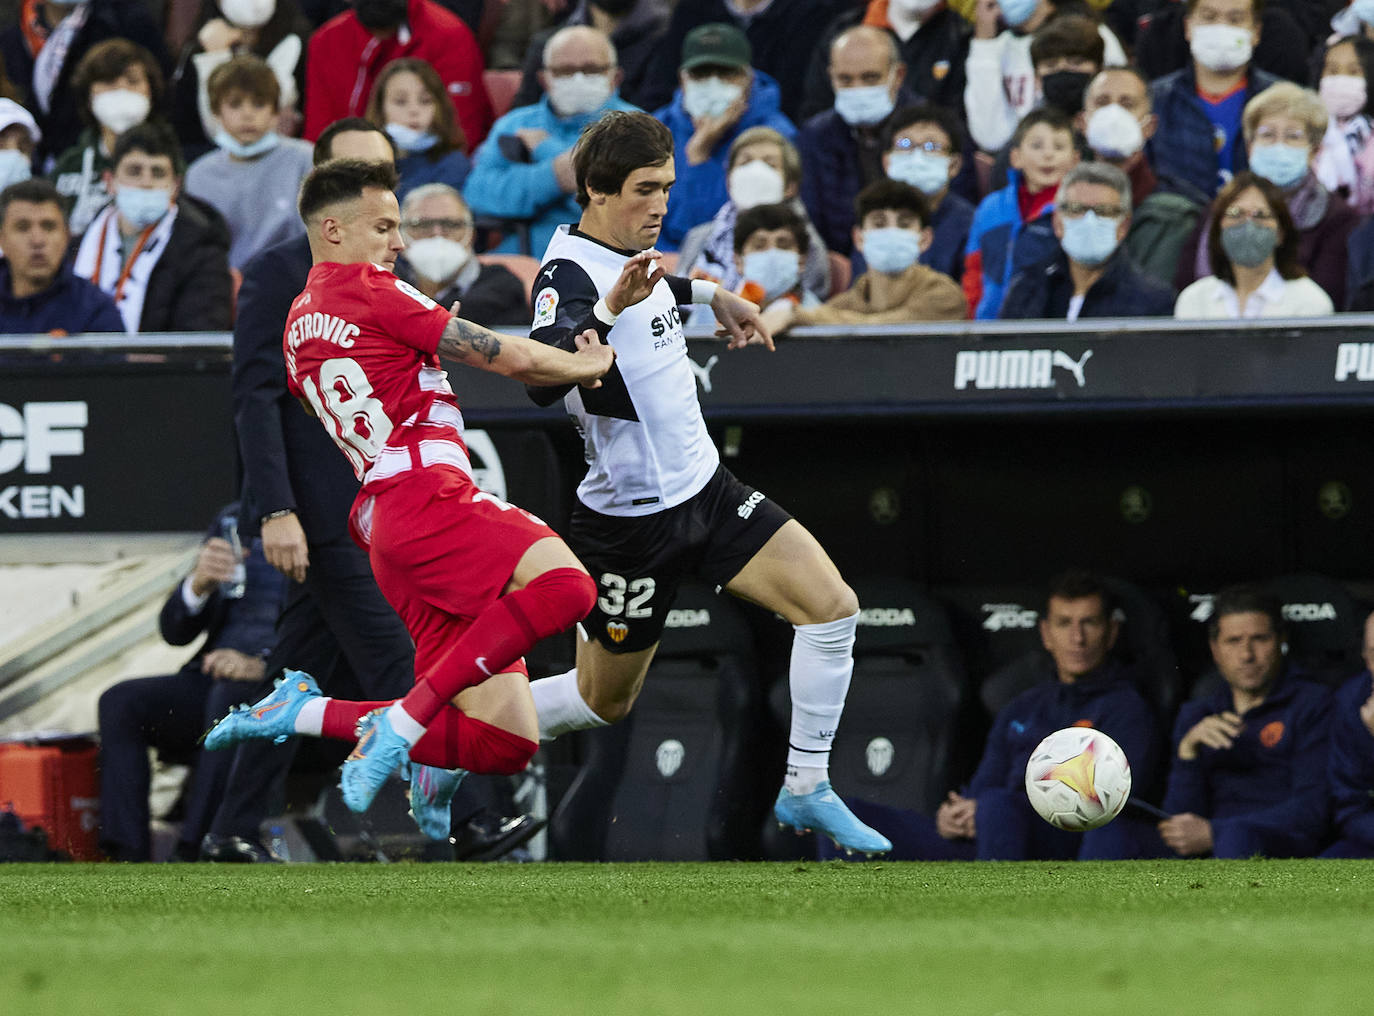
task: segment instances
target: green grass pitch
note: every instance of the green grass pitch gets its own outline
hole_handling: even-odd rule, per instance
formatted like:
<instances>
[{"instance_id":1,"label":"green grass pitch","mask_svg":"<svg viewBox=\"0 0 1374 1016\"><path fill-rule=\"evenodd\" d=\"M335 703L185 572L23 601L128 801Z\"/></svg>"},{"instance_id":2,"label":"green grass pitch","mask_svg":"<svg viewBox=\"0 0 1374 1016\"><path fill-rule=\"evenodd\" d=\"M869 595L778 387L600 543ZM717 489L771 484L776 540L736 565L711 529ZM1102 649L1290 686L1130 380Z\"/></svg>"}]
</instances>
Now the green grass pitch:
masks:
<instances>
[{"instance_id":1,"label":"green grass pitch","mask_svg":"<svg viewBox=\"0 0 1374 1016\"><path fill-rule=\"evenodd\" d=\"M1374 1012L1374 862L1193 861L1102 864L642 864L238 866L0 865L0 1012L19 1014L520 1014L940 1014L944 1016L1047 1016L1064 1013L1343 1016Z\"/></svg>"}]
</instances>

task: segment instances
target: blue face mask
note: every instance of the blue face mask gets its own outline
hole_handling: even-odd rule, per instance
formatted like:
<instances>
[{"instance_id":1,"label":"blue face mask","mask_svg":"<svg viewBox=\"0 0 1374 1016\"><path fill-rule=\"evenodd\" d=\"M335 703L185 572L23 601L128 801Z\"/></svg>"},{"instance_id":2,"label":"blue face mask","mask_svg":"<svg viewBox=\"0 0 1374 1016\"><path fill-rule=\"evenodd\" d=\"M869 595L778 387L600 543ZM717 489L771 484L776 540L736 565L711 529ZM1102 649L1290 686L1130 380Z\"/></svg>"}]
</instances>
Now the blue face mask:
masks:
<instances>
[{"instance_id":1,"label":"blue face mask","mask_svg":"<svg viewBox=\"0 0 1374 1016\"><path fill-rule=\"evenodd\" d=\"M800 258L797 252L773 248L744 254L742 260L742 273L745 278L761 286L769 300L785 294L795 287L800 277Z\"/></svg>"},{"instance_id":2,"label":"blue face mask","mask_svg":"<svg viewBox=\"0 0 1374 1016\"><path fill-rule=\"evenodd\" d=\"M921 238L918 232L898 227L863 229L863 255L869 266L876 271L892 274L902 273L919 259Z\"/></svg>"},{"instance_id":3,"label":"blue face mask","mask_svg":"<svg viewBox=\"0 0 1374 1016\"><path fill-rule=\"evenodd\" d=\"M1117 232L1121 220L1114 218L1099 218L1094 211L1089 210L1078 218L1062 217L1063 235L1060 245L1071 260L1090 267L1096 267L1107 261L1118 247Z\"/></svg>"},{"instance_id":4,"label":"blue face mask","mask_svg":"<svg viewBox=\"0 0 1374 1016\"><path fill-rule=\"evenodd\" d=\"M426 152L438 142L438 136L429 132L419 131L398 123L388 123L385 127L385 131L403 152Z\"/></svg>"},{"instance_id":5,"label":"blue face mask","mask_svg":"<svg viewBox=\"0 0 1374 1016\"><path fill-rule=\"evenodd\" d=\"M116 192L114 198L117 209L123 217L138 228L145 228L155 223L170 210L171 189L155 188L150 189L127 186L121 186Z\"/></svg>"},{"instance_id":6,"label":"blue face mask","mask_svg":"<svg viewBox=\"0 0 1374 1016\"><path fill-rule=\"evenodd\" d=\"M898 151L890 154L887 175L892 179L909 184L929 197L939 193L949 185L950 156L918 151Z\"/></svg>"},{"instance_id":7,"label":"blue face mask","mask_svg":"<svg viewBox=\"0 0 1374 1016\"><path fill-rule=\"evenodd\" d=\"M834 107L837 113L846 124L853 127L872 126L882 122L893 110L896 104L887 84L836 89Z\"/></svg>"},{"instance_id":8,"label":"blue face mask","mask_svg":"<svg viewBox=\"0 0 1374 1016\"><path fill-rule=\"evenodd\" d=\"M230 155L242 159L252 159L264 154L278 146L281 139L277 132L271 131L260 137L257 141L246 144L240 142L226 131L221 129L214 137L215 144Z\"/></svg>"},{"instance_id":9,"label":"blue face mask","mask_svg":"<svg viewBox=\"0 0 1374 1016\"><path fill-rule=\"evenodd\" d=\"M1354 13L1363 24L1374 26L1374 0L1353 0L1350 6Z\"/></svg>"},{"instance_id":10,"label":"blue face mask","mask_svg":"<svg viewBox=\"0 0 1374 1016\"><path fill-rule=\"evenodd\" d=\"M30 158L17 149L0 150L0 190L11 184L29 180L32 175Z\"/></svg>"},{"instance_id":11,"label":"blue face mask","mask_svg":"<svg viewBox=\"0 0 1374 1016\"><path fill-rule=\"evenodd\" d=\"M1039 0L998 0L1004 21L1013 28L1021 26L1027 22L1039 6Z\"/></svg>"},{"instance_id":12,"label":"blue face mask","mask_svg":"<svg viewBox=\"0 0 1374 1016\"><path fill-rule=\"evenodd\" d=\"M1310 154L1309 150L1280 143L1253 146L1249 154L1249 168L1257 174L1266 178L1283 190L1298 184L1307 173Z\"/></svg>"}]
</instances>

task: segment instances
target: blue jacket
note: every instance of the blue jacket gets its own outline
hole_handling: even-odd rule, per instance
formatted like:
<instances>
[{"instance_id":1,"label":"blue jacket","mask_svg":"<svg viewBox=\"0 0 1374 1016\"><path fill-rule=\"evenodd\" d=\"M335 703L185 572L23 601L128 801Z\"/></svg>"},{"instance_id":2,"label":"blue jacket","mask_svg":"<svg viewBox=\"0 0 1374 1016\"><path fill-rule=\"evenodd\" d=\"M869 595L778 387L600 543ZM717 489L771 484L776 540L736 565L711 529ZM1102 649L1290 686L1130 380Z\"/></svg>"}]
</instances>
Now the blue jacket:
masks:
<instances>
[{"instance_id":1,"label":"blue jacket","mask_svg":"<svg viewBox=\"0 0 1374 1016\"><path fill-rule=\"evenodd\" d=\"M22 298L13 297L12 280L8 260L0 260L0 334L54 333L77 334L89 332L125 332L124 322L112 298L89 281L73 275L69 265L64 265L49 288L37 294Z\"/></svg>"},{"instance_id":2,"label":"blue jacket","mask_svg":"<svg viewBox=\"0 0 1374 1016\"><path fill-rule=\"evenodd\" d=\"M614 94L600 109L588 114L559 118L551 108L547 95L532 105L515 108L497 120L483 144L476 151L472 168L462 191L474 214L529 221L531 228L531 252L540 258L558 225L578 222L582 213L574 195L562 191L553 171L553 159L572 148L583 128L609 110L634 110L638 109ZM511 161L500 149L499 138L525 128L543 130L549 135L530 155L530 162ZM517 238L508 235L494 252L518 253Z\"/></svg>"},{"instance_id":3,"label":"blue jacket","mask_svg":"<svg viewBox=\"0 0 1374 1016\"><path fill-rule=\"evenodd\" d=\"M1177 759L1176 747L1186 732L1205 716L1234 709L1231 689L1224 685L1210 695L1184 703L1179 712L1172 741L1175 750L1163 809L1172 814L1190 812L1211 820L1215 834L1228 824L1240 822L1257 829L1272 829L1288 835L1308 833L1314 850L1325 825L1327 806L1326 774L1329 750L1329 691L1324 686L1283 675L1263 702L1245 714L1242 732L1229 749L1201 748L1195 761Z\"/></svg>"},{"instance_id":4,"label":"blue jacket","mask_svg":"<svg viewBox=\"0 0 1374 1016\"><path fill-rule=\"evenodd\" d=\"M1218 171L1225 168L1234 173L1249 168L1243 139L1237 139L1233 149L1233 165L1227 167L1219 167L1215 148L1212 143L1213 127L1197 94L1196 78L1191 60L1185 67L1151 82L1152 108L1158 119L1158 128L1147 144L1146 155L1151 165L1191 184L1209 196L1214 196L1218 189ZM1246 86L1246 101L1278 81L1276 76L1251 65Z\"/></svg>"},{"instance_id":5,"label":"blue jacket","mask_svg":"<svg viewBox=\"0 0 1374 1016\"><path fill-rule=\"evenodd\" d=\"M929 248L920 255L919 262L958 281L962 279L965 251L975 212L974 205L961 195L949 190L932 217L932 242Z\"/></svg>"},{"instance_id":6,"label":"blue jacket","mask_svg":"<svg viewBox=\"0 0 1374 1016\"><path fill-rule=\"evenodd\" d=\"M733 128L719 143L705 162L694 166L688 164L685 148L694 133L691 119L682 106L682 89L676 91L670 104L656 111L654 116L668 126L673 135L676 179L669 201L663 230L657 245L660 250L676 250L690 229L711 219L728 200L726 185L726 161L731 144L738 135L750 127L763 126L774 128L790 140L796 137L796 128L779 109L780 90L774 79L755 69L746 110Z\"/></svg>"},{"instance_id":7,"label":"blue jacket","mask_svg":"<svg viewBox=\"0 0 1374 1016\"><path fill-rule=\"evenodd\" d=\"M1374 738L1359 716L1359 710L1371 693L1371 674L1367 669L1343 685L1332 699L1328 776L1333 816L1338 835L1343 839L1355 841L1374 852Z\"/></svg>"},{"instance_id":8,"label":"blue jacket","mask_svg":"<svg viewBox=\"0 0 1374 1016\"><path fill-rule=\"evenodd\" d=\"M471 169L471 162L466 153L453 149L433 161L425 153L416 153L397 160L396 167L401 180L396 190L397 201L402 203L409 192L419 186L432 183L444 183L461 192Z\"/></svg>"},{"instance_id":9,"label":"blue jacket","mask_svg":"<svg viewBox=\"0 0 1374 1016\"><path fill-rule=\"evenodd\" d=\"M964 795L976 798L983 790L1024 788L1026 764L1034 748L1051 732L1076 725L1087 725L1104 732L1119 744L1131 765L1134 785L1145 787L1153 783L1158 765L1158 734L1153 711L1120 666L1110 662L1094 674L1071 684L1056 682L1036 685L1026 690L999 711L987 739L981 761Z\"/></svg>"},{"instance_id":10,"label":"blue jacket","mask_svg":"<svg viewBox=\"0 0 1374 1016\"><path fill-rule=\"evenodd\" d=\"M1037 218L1028 223L1022 222L1018 196L1021 173L1011 169L1007 186L986 196L977 206L968 235L962 284L976 320L997 319L1005 291L1016 272L1048 259L1059 248L1052 227L1053 204L1047 205Z\"/></svg>"},{"instance_id":11,"label":"blue jacket","mask_svg":"<svg viewBox=\"0 0 1374 1016\"><path fill-rule=\"evenodd\" d=\"M1085 294L1078 318L1160 316L1172 316L1176 297L1172 288L1146 274L1137 266L1123 246L1108 260L1104 273ZM999 315L1002 319L1066 319L1074 288L1067 256L1060 248L1051 259L1017 272L1006 291Z\"/></svg>"}]
</instances>

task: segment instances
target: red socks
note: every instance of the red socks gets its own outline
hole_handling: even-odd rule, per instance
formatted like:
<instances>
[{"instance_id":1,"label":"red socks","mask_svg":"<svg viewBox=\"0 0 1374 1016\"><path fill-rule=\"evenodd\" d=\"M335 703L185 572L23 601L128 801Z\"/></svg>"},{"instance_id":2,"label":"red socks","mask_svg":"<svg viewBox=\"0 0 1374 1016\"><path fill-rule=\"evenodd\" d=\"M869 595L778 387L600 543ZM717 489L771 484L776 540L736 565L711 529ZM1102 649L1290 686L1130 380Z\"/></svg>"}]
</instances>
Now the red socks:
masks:
<instances>
[{"instance_id":1,"label":"red socks","mask_svg":"<svg viewBox=\"0 0 1374 1016\"><path fill-rule=\"evenodd\" d=\"M472 772L511 774L523 771L538 748L537 743L466 715L449 703L428 725L426 732L409 753L412 761L447 769L463 768ZM391 705L388 701L359 702L331 699L326 703L322 731L324 737L352 742L356 739L356 726L359 719L371 711Z\"/></svg>"}]
</instances>

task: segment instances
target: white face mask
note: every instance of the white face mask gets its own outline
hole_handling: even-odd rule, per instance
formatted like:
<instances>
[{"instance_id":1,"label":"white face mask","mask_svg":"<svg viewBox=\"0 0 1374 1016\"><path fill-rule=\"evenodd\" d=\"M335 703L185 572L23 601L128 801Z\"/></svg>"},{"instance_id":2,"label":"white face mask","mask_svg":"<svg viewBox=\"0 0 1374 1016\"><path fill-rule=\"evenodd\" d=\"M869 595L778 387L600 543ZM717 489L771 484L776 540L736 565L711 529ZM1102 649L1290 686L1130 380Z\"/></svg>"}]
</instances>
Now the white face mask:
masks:
<instances>
[{"instance_id":1,"label":"white face mask","mask_svg":"<svg viewBox=\"0 0 1374 1016\"><path fill-rule=\"evenodd\" d=\"M1093 152L1103 159L1112 160L1123 160L1136 154L1143 148L1145 139L1141 125L1135 116L1119 104L1112 104L1096 109L1087 120L1086 139Z\"/></svg>"},{"instance_id":2,"label":"white face mask","mask_svg":"<svg viewBox=\"0 0 1374 1016\"><path fill-rule=\"evenodd\" d=\"M745 279L754 282L763 288L766 298L770 300L791 291L796 285L800 277L800 256L797 252L772 248L743 254L742 260L742 273Z\"/></svg>"},{"instance_id":3,"label":"white face mask","mask_svg":"<svg viewBox=\"0 0 1374 1016\"><path fill-rule=\"evenodd\" d=\"M894 8L899 12L910 18L921 19L925 17L944 0L890 0L890 8Z\"/></svg>"},{"instance_id":4,"label":"white face mask","mask_svg":"<svg viewBox=\"0 0 1374 1016\"><path fill-rule=\"evenodd\" d=\"M30 158L17 149L0 150L0 189L16 183L30 179L32 175Z\"/></svg>"},{"instance_id":5,"label":"white face mask","mask_svg":"<svg viewBox=\"0 0 1374 1016\"><path fill-rule=\"evenodd\" d=\"M613 94L610 74L584 74L579 72L567 77L549 77L548 95L553 110L560 117L589 114L599 109Z\"/></svg>"},{"instance_id":6,"label":"white face mask","mask_svg":"<svg viewBox=\"0 0 1374 1016\"><path fill-rule=\"evenodd\" d=\"M1251 59L1253 43L1251 30L1227 25L1214 24L1210 25L1196 25L1192 27L1190 49L1192 56L1203 66L1217 73L1228 73L1246 66Z\"/></svg>"},{"instance_id":7,"label":"white face mask","mask_svg":"<svg viewBox=\"0 0 1374 1016\"><path fill-rule=\"evenodd\" d=\"M141 93L126 89L115 89L95 95L91 101L92 112L99 123L116 134L122 134L130 128L145 121L150 111L150 99Z\"/></svg>"},{"instance_id":8,"label":"white face mask","mask_svg":"<svg viewBox=\"0 0 1374 1016\"><path fill-rule=\"evenodd\" d=\"M405 248L403 255L419 275L426 279L437 282L446 282L456 275L470 258L470 251L463 243L440 236L434 236L414 241Z\"/></svg>"},{"instance_id":9,"label":"white face mask","mask_svg":"<svg viewBox=\"0 0 1374 1016\"><path fill-rule=\"evenodd\" d=\"M727 179L727 190L731 200L740 211L764 204L775 204L783 201L785 184L782 173L764 161L756 159L740 165L731 170Z\"/></svg>"},{"instance_id":10,"label":"white face mask","mask_svg":"<svg viewBox=\"0 0 1374 1016\"><path fill-rule=\"evenodd\" d=\"M219 0L220 11L233 26L244 28L257 28L267 23L275 12L276 0Z\"/></svg>"},{"instance_id":11,"label":"white face mask","mask_svg":"<svg viewBox=\"0 0 1374 1016\"><path fill-rule=\"evenodd\" d=\"M850 126L859 127L876 125L885 119L895 108L895 98L891 95L889 84L836 89L834 107L839 116Z\"/></svg>"},{"instance_id":12,"label":"white face mask","mask_svg":"<svg viewBox=\"0 0 1374 1016\"><path fill-rule=\"evenodd\" d=\"M683 86L683 108L692 119L719 117L743 94L743 87L713 76L703 79L689 79Z\"/></svg>"}]
</instances>

